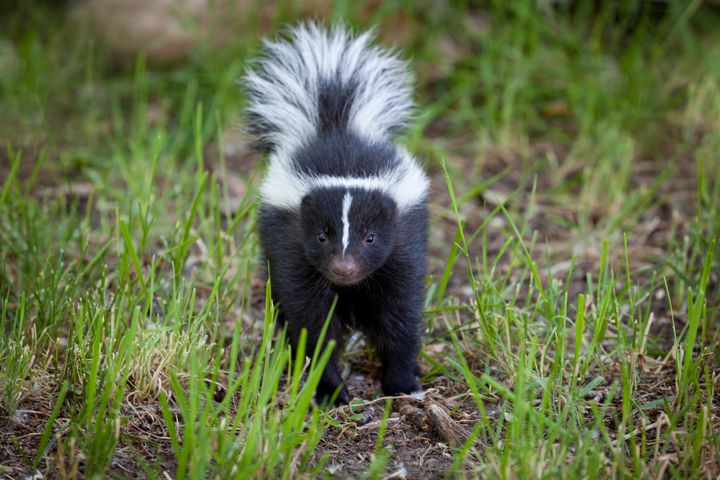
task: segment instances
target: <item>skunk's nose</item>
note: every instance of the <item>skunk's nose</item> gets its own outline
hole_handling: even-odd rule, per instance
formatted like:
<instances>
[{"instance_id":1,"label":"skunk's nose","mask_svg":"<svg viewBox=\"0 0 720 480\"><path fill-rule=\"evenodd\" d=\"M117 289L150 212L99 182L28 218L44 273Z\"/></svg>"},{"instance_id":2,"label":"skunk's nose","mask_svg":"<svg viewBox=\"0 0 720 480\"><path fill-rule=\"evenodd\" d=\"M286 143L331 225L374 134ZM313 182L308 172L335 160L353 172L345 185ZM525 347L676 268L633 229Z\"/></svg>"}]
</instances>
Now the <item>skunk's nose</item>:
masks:
<instances>
[{"instance_id":1,"label":"skunk's nose","mask_svg":"<svg viewBox=\"0 0 720 480\"><path fill-rule=\"evenodd\" d=\"M331 262L330 269L333 274L339 277L347 277L351 278L357 276L360 270L358 263L354 258L349 256L345 257L336 258Z\"/></svg>"}]
</instances>

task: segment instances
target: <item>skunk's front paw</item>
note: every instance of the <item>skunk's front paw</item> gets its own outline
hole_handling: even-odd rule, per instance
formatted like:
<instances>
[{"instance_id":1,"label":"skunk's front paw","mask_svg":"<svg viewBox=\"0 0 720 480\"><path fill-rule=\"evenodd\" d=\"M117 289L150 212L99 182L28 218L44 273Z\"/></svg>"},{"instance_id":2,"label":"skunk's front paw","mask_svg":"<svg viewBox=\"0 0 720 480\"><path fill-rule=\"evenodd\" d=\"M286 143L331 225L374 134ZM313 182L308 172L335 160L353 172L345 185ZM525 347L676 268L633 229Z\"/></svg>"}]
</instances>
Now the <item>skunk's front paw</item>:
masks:
<instances>
[{"instance_id":1,"label":"skunk's front paw","mask_svg":"<svg viewBox=\"0 0 720 480\"><path fill-rule=\"evenodd\" d=\"M332 399L336 389L331 390L327 389L318 388L316 392L316 402L323 406L330 406L330 400ZM339 406L349 404L350 400L350 396L347 388L343 385L335 398L333 402L334 406Z\"/></svg>"},{"instance_id":2,"label":"skunk's front paw","mask_svg":"<svg viewBox=\"0 0 720 480\"><path fill-rule=\"evenodd\" d=\"M413 374L411 378L401 379L392 378L384 379L382 387L385 394L393 396L405 394L410 395L423 390L416 380Z\"/></svg>"}]
</instances>

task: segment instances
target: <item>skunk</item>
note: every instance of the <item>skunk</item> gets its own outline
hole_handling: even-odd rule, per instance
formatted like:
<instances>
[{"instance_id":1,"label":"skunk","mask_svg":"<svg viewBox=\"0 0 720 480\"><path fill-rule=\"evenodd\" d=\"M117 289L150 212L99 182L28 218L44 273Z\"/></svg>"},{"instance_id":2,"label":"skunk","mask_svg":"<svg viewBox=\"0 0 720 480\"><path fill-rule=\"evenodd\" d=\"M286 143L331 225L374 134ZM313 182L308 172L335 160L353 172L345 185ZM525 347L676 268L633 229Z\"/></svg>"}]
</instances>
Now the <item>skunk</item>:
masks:
<instances>
[{"instance_id":1,"label":"skunk","mask_svg":"<svg viewBox=\"0 0 720 480\"><path fill-rule=\"evenodd\" d=\"M358 329L365 333L382 363L382 385L385 395L421 393L416 376L422 314L428 219L427 207L428 177L407 150L393 141L406 125L413 109L410 81L405 62L394 53L372 45L372 32L356 35L341 26L328 29L309 22L291 29L285 39L264 42L266 52L242 78L248 97L247 128L269 160L267 175L261 185L258 221L260 243L268 265L273 301L278 303L280 321L286 325L291 345L296 346L302 329L307 329L307 351L313 351L336 296L338 300L325 338L341 342L348 329ZM335 396L337 405L350 401L334 355L326 366L315 395L323 402Z\"/></svg>"}]
</instances>

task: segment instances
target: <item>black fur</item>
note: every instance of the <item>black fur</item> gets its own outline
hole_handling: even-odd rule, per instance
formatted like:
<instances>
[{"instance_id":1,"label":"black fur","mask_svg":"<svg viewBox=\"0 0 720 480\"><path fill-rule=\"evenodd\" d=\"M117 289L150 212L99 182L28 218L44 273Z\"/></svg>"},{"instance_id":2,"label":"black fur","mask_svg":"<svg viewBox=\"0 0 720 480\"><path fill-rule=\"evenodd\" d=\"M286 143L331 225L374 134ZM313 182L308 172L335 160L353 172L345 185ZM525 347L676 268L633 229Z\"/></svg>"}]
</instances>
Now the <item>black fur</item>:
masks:
<instances>
[{"instance_id":1,"label":"black fur","mask_svg":"<svg viewBox=\"0 0 720 480\"><path fill-rule=\"evenodd\" d=\"M293 155L293 165L296 170L308 175L350 176L359 177L365 177L391 170L397 163L395 146L389 142L374 142L360 138L351 132L338 130L333 130L313 139L308 139L307 144Z\"/></svg>"},{"instance_id":2,"label":"black fur","mask_svg":"<svg viewBox=\"0 0 720 480\"><path fill-rule=\"evenodd\" d=\"M341 237L342 225L338 224L344 190L318 190L303 200L303 214L261 205L259 216L260 237L269 265L273 297L279 304L281 320L287 325L290 341L295 345L303 328L308 330L307 352L316 348L318 336L336 295L338 302L326 336L340 343L348 329L355 328L362 330L373 345L382 364L383 390L386 394L412 393L420 389L415 377L417 370L416 358L420 344L427 233L427 208L422 204L398 216L392 200L378 193L352 190L355 219L362 220L352 232L348 253L358 256L364 278L351 286L334 285L328 278L327 261L342 250ZM335 354L327 366L318 388L318 398L325 399L331 397L342 382ZM347 403L350 397L346 388L341 386L336 403ZM328 226L327 242L322 245L317 241L317 233ZM377 236L372 244L366 244L366 228Z\"/></svg>"},{"instance_id":3,"label":"black fur","mask_svg":"<svg viewBox=\"0 0 720 480\"><path fill-rule=\"evenodd\" d=\"M343 130L347 128L350 109L353 101L356 87L354 81L350 81L350 83L345 85L335 80L326 80L320 82L318 98L318 105L319 121L318 130L320 134L327 133L339 130Z\"/></svg>"}]
</instances>

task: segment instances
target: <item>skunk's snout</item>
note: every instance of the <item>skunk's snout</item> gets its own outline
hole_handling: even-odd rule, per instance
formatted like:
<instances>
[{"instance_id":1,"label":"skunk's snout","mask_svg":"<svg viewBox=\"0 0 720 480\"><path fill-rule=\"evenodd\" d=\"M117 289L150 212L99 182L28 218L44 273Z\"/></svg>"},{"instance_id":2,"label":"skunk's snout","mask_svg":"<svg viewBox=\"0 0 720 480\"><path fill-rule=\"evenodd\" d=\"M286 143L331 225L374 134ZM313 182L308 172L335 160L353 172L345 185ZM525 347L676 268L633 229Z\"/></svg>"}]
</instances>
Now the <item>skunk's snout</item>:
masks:
<instances>
[{"instance_id":1,"label":"skunk's snout","mask_svg":"<svg viewBox=\"0 0 720 480\"><path fill-rule=\"evenodd\" d=\"M354 276L358 274L360 269L358 264L354 257L342 257L340 258L336 258L332 261L331 265L331 269L333 273L339 276L350 277Z\"/></svg>"},{"instance_id":2,"label":"skunk's snout","mask_svg":"<svg viewBox=\"0 0 720 480\"><path fill-rule=\"evenodd\" d=\"M332 282L340 285L350 285L356 283L359 279L361 272L360 266L357 260L352 256L338 256L332 260L329 267L330 279Z\"/></svg>"}]
</instances>

